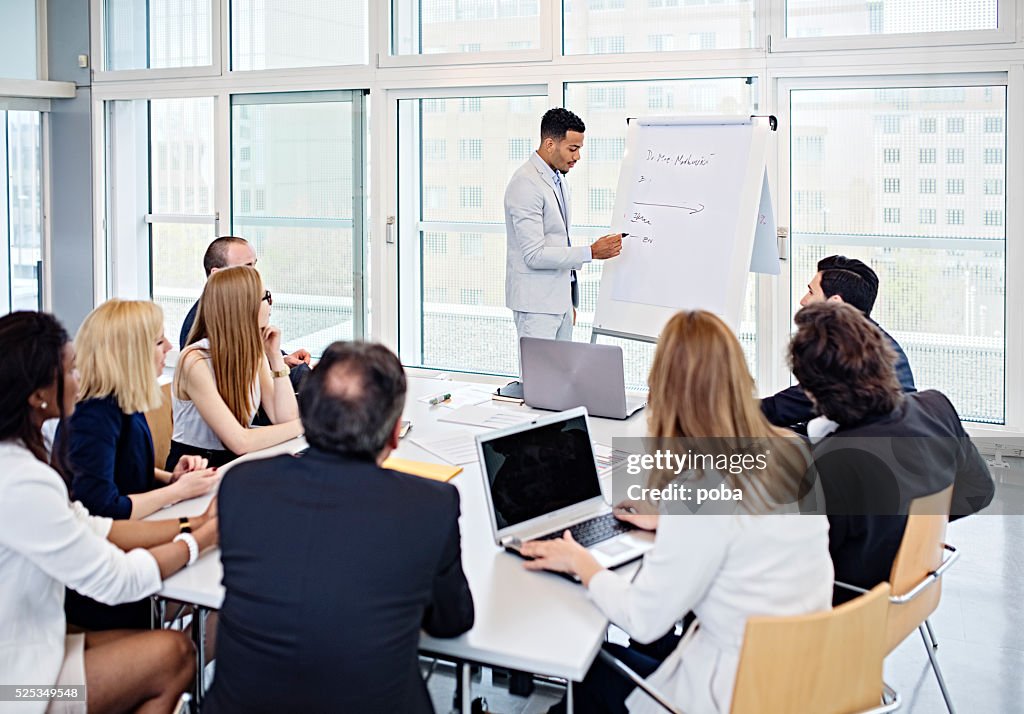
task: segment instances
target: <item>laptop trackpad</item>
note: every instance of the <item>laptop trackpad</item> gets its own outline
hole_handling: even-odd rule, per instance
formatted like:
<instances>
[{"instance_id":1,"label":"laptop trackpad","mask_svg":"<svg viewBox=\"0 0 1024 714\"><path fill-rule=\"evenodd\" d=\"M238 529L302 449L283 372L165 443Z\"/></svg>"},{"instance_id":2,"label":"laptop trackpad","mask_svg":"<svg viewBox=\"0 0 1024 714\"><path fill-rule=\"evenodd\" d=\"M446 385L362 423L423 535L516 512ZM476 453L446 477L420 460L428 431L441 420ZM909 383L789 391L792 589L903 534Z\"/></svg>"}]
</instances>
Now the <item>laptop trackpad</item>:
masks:
<instances>
[{"instance_id":1,"label":"laptop trackpad","mask_svg":"<svg viewBox=\"0 0 1024 714\"><path fill-rule=\"evenodd\" d=\"M622 542L626 539L617 539L595 546L591 549L611 557L615 557L633 549L629 544Z\"/></svg>"}]
</instances>

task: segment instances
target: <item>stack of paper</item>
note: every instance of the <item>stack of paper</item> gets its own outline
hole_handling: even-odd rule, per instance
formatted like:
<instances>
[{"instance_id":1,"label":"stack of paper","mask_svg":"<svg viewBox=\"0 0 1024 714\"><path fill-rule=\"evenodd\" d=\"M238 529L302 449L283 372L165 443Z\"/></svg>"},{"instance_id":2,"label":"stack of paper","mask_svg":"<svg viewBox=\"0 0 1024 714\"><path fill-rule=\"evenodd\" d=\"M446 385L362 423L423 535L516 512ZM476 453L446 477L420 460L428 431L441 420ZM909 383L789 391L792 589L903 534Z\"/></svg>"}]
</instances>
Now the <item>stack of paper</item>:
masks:
<instances>
[{"instance_id":1,"label":"stack of paper","mask_svg":"<svg viewBox=\"0 0 1024 714\"><path fill-rule=\"evenodd\" d=\"M439 438L410 437L409 441L449 463L458 465L460 464L477 463L477 454L475 441L473 435L462 431L458 435Z\"/></svg>"},{"instance_id":2,"label":"stack of paper","mask_svg":"<svg viewBox=\"0 0 1024 714\"><path fill-rule=\"evenodd\" d=\"M437 417L439 422L457 423L493 429L499 429L517 425L537 417L538 413L527 410L504 410L496 409L485 406L465 406Z\"/></svg>"}]
</instances>

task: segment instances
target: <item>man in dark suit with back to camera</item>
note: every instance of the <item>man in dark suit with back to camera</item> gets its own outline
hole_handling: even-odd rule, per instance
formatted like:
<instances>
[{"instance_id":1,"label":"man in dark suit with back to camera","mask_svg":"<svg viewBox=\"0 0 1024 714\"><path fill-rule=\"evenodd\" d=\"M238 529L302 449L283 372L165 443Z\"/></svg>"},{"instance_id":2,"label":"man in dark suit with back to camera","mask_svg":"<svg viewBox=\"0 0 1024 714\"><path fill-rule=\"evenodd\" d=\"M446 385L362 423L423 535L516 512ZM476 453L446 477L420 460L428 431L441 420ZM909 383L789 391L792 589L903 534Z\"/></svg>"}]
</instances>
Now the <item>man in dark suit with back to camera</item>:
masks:
<instances>
[{"instance_id":1,"label":"man in dark suit with back to camera","mask_svg":"<svg viewBox=\"0 0 1024 714\"><path fill-rule=\"evenodd\" d=\"M309 450L300 456L285 455L238 465L225 475L218 496L225 597L219 620L216 678L203 708L209 714L241 712L432 712L432 706L419 670L417 652L421 628L434 637L454 637L470 629L475 618L472 597L461 565L458 492L454 486L380 468L380 464L397 445L407 381L397 357L380 344L335 342L301 386L299 405Z\"/></svg>"},{"instance_id":2,"label":"man in dark suit with back to camera","mask_svg":"<svg viewBox=\"0 0 1024 714\"><path fill-rule=\"evenodd\" d=\"M879 283L878 276L872 268L859 260L840 255L833 255L824 258L817 263L817 271L808 285L808 292L799 300L802 307L821 302L845 302L860 310L871 323L880 330L886 342L895 354L896 360L894 364L895 374L904 392L911 393L916 391L913 375L907 358L899 344L870 317L878 293ZM796 384L761 400L762 411L770 422L777 426L804 428L807 422L819 415L800 384Z\"/></svg>"}]
</instances>

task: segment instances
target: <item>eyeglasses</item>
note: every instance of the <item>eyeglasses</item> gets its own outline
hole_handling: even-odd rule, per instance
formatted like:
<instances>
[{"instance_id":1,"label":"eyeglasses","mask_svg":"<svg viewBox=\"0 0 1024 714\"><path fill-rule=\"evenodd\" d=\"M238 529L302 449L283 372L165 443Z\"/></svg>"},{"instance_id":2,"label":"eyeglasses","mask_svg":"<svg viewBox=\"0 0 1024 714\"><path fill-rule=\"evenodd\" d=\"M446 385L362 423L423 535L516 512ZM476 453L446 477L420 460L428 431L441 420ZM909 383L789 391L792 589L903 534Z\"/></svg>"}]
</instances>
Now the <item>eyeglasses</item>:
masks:
<instances>
[{"instance_id":1,"label":"eyeglasses","mask_svg":"<svg viewBox=\"0 0 1024 714\"><path fill-rule=\"evenodd\" d=\"M265 290L264 295L261 300L263 301L267 301L269 306L272 306L273 302L271 291Z\"/></svg>"}]
</instances>

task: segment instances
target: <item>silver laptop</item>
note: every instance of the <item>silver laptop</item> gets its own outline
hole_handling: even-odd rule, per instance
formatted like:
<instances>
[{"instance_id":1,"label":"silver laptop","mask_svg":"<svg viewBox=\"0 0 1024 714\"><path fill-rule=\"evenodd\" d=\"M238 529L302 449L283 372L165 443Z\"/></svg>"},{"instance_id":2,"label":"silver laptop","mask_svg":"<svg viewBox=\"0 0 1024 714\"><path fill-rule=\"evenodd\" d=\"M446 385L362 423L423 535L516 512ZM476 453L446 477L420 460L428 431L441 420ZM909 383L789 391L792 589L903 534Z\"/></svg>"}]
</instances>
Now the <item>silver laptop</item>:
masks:
<instances>
[{"instance_id":1,"label":"silver laptop","mask_svg":"<svg viewBox=\"0 0 1024 714\"><path fill-rule=\"evenodd\" d=\"M516 553L525 541L558 537L568 528L576 540L589 549L603 567L615 567L638 558L653 545L653 535L616 520L603 497L589 432L586 408L577 408L510 427L475 436L478 454L485 480L484 486L495 543Z\"/></svg>"},{"instance_id":2,"label":"silver laptop","mask_svg":"<svg viewBox=\"0 0 1024 714\"><path fill-rule=\"evenodd\" d=\"M519 339L525 403L532 407L559 411L584 405L592 416L625 419L646 406L646 394L625 392L622 348L618 346L524 337Z\"/></svg>"}]
</instances>

